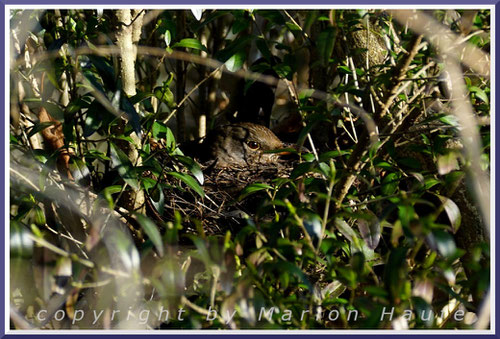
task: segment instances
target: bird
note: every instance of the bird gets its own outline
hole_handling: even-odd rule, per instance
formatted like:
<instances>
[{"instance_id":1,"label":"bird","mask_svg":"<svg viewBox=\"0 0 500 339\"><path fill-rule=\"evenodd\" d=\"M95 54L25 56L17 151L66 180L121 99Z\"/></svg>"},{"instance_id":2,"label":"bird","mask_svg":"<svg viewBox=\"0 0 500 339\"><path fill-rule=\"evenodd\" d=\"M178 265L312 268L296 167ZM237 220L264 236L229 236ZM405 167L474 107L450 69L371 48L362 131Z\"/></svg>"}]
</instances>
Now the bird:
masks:
<instances>
[{"instance_id":1,"label":"bird","mask_svg":"<svg viewBox=\"0 0 500 339\"><path fill-rule=\"evenodd\" d=\"M202 142L198 151L197 158L203 162L212 161L215 168L254 168L263 165L275 164L279 160L280 156L288 153L284 151L274 153L270 153L270 151L282 149L291 146L282 142L271 130L264 126L253 123L245 122L241 122L222 126L213 130Z\"/></svg>"},{"instance_id":2,"label":"bird","mask_svg":"<svg viewBox=\"0 0 500 339\"><path fill-rule=\"evenodd\" d=\"M171 189L178 184L176 176L163 175L161 179L164 185L162 202L164 201L162 208L158 208L158 201L153 199L154 194L148 195L147 206L149 215L156 220L165 222L179 213L189 220L193 218L200 221L204 231L210 234L220 234L229 229L237 229L246 223L246 219L255 216L259 206L265 202L264 192L255 192L249 195L244 193L245 188L253 183L257 183L270 185L277 178L288 177L294 166L296 153L293 149L301 152L306 150L295 145L282 142L272 131L263 125L247 122L240 122L222 125L211 130L205 138L182 143L178 146L184 156L189 156L198 163L203 175L202 185L204 194L202 198L198 193L188 190ZM159 150L157 156L165 168L161 173L169 173L173 172L172 157L162 156L163 152ZM196 223L188 223L188 232L196 231Z\"/></svg>"}]
</instances>

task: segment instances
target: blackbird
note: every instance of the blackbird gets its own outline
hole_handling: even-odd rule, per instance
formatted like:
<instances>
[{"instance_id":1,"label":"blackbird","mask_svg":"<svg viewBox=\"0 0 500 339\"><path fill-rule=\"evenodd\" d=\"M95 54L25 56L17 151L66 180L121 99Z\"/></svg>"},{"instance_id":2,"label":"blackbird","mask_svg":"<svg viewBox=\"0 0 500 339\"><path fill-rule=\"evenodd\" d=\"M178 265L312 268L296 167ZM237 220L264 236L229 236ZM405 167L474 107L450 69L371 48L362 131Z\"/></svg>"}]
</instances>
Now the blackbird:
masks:
<instances>
[{"instance_id":1,"label":"blackbird","mask_svg":"<svg viewBox=\"0 0 500 339\"><path fill-rule=\"evenodd\" d=\"M270 165L277 162L282 154L287 152L273 153L267 153L269 151L286 148L292 146L282 142L271 130L261 125L247 122L241 122L222 126L210 132L207 136L197 148L194 155L202 162L212 161L213 168L254 168L264 165Z\"/></svg>"}]
</instances>

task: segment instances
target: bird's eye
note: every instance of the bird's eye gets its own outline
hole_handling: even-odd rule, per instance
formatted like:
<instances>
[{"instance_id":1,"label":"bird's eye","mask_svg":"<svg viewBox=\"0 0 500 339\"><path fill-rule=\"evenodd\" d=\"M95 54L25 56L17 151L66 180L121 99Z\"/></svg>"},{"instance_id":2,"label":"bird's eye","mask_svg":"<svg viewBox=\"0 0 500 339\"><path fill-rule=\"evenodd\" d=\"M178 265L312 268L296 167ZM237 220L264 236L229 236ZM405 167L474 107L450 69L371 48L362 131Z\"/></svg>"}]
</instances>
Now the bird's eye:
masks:
<instances>
[{"instance_id":1,"label":"bird's eye","mask_svg":"<svg viewBox=\"0 0 500 339\"><path fill-rule=\"evenodd\" d=\"M260 148L260 144L254 141L248 141L247 144L252 150L258 150L256 149Z\"/></svg>"}]
</instances>

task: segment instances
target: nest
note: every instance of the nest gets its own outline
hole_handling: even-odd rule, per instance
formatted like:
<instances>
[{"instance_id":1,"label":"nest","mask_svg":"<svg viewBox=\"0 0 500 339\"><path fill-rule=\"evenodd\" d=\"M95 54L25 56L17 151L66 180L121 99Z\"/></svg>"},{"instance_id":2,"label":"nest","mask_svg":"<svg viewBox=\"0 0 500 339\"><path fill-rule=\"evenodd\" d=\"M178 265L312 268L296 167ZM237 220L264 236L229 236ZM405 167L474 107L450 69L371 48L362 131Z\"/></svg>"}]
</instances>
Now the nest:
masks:
<instances>
[{"instance_id":1,"label":"nest","mask_svg":"<svg viewBox=\"0 0 500 339\"><path fill-rule=\"evenodd\" d=\"M205 193L203 198L178 179L171 176L163 176L159 179L168 188L163 190L165 201L163 213L158 212L151 200L147 202L149 211L157 221L166 222L174 220L176 211L182 216L184 230L189 233L200 232L200 226L205 234L223 234L229 229L232 233L247 224L247 219L254 219L258 207L264 201L266 196L263 191L245 197L241 195L244 188L253 183L259 183L272 184L273 180L280 177L288 177L292 168L290 163L278 162L267 165L257 165L250 168L214 168L207 164L200 166L203 172L204 181L202 187Z\"/></svg>"}]
</instances>

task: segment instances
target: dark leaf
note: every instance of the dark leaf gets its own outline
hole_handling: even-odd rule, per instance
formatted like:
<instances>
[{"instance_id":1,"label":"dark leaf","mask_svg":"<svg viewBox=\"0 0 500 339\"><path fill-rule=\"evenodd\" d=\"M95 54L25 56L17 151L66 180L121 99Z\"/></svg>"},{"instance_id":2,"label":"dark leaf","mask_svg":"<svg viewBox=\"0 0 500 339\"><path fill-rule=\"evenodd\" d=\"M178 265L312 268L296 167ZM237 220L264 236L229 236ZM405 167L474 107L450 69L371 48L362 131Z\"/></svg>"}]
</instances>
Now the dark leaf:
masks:
<instances>
[{"instance_id":1,"label":"dark leaf","mask_svg":"<svg viewBox=\"0 0 500 339\"><path fill-rule=\"evenodd\" d=\"M254 35L248 35L241 37L237 38L229 43L223 50L217 53L217 59L220 61L225 63L227 61L235 54L239 52L244 51L246 46L254 39Z\"/></svg>"},{"instance_id":2,"label":"dark leaf","mask_svg":"<svg viewBox=\"0 0 500 339\"><path fill-rule=\"evenodd\" d=\"M111 157L112 163L113 168L117 170L119 175L135 190L139 190L139 184L136 171L126 154L117 146L114 143L110 142Z\"/></svg>"},{"instance_id":3,"label":"dark leaf","mask_svg":"<svg viewBox=\"0 0 500 339\"><path fill-rule=\"evenodd\" d=\"M381 191L383 195L387 196L391 195L395 193L398 187L399 183L400 174L398 173L392 172L394 173L390 173L383 178L382 184Z\"/></svg>"},{"instance_id":4,"label":"dark leaf","mask_svg":"<svg viewBox=\"0 0 500 339\"><path fill-rule=\"evenodd\" d=\"M33 126L28 134L28 137L30 137L50 126L57 124L57 122L36 122Z\"/></svg>"},{"instance_id":5,"label":"dark leaf","mask_svg":"<svg viewBox=\"0 0 500 339\"><path fill-rule=\"evenodd\" d=\"M120 105L122 109L127 115L128 121L132 126L135 132L139 138L141 137L142 133L142 129L140 123L140 117L137 112L135 108L130 102L129 100L124 93L122 93L120 103Z\"/></svg>"},{"instance_id":6,"label":"dark leaf","mask_svg":"<svg viewBox=\"0 0 500 339\"><path fill-rule=\"evenodd\" d=\"M116 80L114 68L110 65L107 59L101 56L93 55L87 55L90 61L96 68L102 80L105 87L106 88L111 91L116 91Z\"/></svg>"},{"instance_id":7,"label":"dark leaf","mask_svg":"<svg viewBox=\"0 0 500 339\"><path fill-rule=\"evenodd\" d=\"M70 164L70 170L76 182L77 182L81 185L87 186L90 182L91 180L90 176L90 172L85 162L77 158L72 158Z\"/></svg>"},{"instance_id":8,"label":"dark leaf","mask_svg":"<svg viewBox=\"0 0 500 339\"><path fill-rule=\"evenodd\" d=\"M241 193L238 199L241 200L254 193L259 191L268 189L272 189L273 187L267 184L261 183L252 183L244 188Z\"/></svg>"},{"instance_id":9,"label":"dark leaf","mask_svg":"<svg viewBox=\"0 0 500 339\"><path fill-rule=\"evenodd\" d=\"M457 249L453 237L448 233L442 230L436 230L429 234L426 238L429 247L436 251L438 251L443 257L448 258L454 258L457 254Z\"/></svg>"},{"instance_id":10,"label":"dark leaf","mask_svg":"<svg viewBox=\"0 0 500 339\"><path fill-rule=\"evenodd\" d=\"M135 216L137 220L157 250L161 258L164 252L163 244L162 240L161 235L156 224L152 220L145 216L137 213Z\"/></svg>"},{"instance_id":11,"label":"dark leaf","mask_svg":"<svg viewBox=\"0 0 500 339\"><path fill-rule=\"evenodd\" d=\"M331 57L336 38L337 33L337 29L333 27L329 27L321 32L318 37L317 42L317 47L320 58L321 63L323 66L327 66Z\"/></svg>"}]
</instances>

